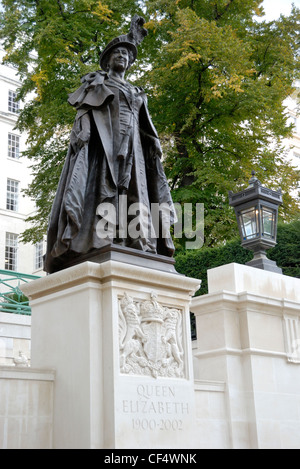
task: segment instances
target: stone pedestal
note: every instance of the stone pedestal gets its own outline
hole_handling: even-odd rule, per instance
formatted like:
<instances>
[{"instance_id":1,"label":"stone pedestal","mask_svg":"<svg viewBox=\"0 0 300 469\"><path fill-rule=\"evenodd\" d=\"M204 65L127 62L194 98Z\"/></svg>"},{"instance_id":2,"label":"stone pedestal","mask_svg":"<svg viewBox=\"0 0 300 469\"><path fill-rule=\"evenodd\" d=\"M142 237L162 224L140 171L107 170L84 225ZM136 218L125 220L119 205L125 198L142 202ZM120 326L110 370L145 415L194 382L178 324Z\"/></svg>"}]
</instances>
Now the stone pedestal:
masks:
<instances>
[{"instance_id":1,"label":"stone pedestal","mask_svg":"<svg viewBox=\"0 0 300 469\"><path fill-rule=\"evenodd\" d=\"M300 448L300 406L300 280L275 273L237 264L230 264L208 271L209 294L193 298L191 308L196 317L197 337L197 349L195 353L195 377L204 380L213 380L225 383L227 418L229 433L230 447L235 449L244 448L259 448L272 449Z\"/></svg>"},{"instance_id":2,"label":"stone pedestal","mask_svg":"<svg viewBox=\"0 0 300 469\"><path fill-rule=\"evenodd\" d=\"M200 281L188 278L175 273L110 260L100 263L86 262L37 280L22 287L24 293L30 297L32 310L32 344L31 363L34 368L54 369L56 373L54 396L54 448L195 448L195 421L194 385L191 350L189 308L191 297L199 287Z\"/></svg>"}]
</instances>

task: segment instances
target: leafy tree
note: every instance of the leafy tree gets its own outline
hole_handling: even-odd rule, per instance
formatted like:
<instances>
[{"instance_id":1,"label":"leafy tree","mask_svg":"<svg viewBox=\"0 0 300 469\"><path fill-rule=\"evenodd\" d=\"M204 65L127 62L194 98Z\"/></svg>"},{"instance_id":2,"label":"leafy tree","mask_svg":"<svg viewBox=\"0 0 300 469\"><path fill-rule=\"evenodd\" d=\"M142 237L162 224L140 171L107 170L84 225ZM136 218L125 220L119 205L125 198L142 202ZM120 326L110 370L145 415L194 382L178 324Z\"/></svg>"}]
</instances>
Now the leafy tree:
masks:
<instances>
[{"instance_id":1,"label":"leafy tree","mask_svg":"<svg viewBox=\"0 0 300 469\"><path fill-rule=\"evenodd\" d=\"M147 90L152 117L164 142L165 168L170 180L175 202L205 203L205 243L210 246L236 235L237 230L233 212L229 206L227 194L229 189L235 191L245 186L254 168L261 182L274 188L282 187L284 200L281 212L286 221L296 216L299 210L296 198L291 195L298 183L299 175L285 160L281 140L292 132L281 101L293 92L293 82L299 76L298 35L299 10L294 8L291 15L272 22L258 22L252 16L261 13L261 0L67 0L2 0L4 9L0 30L7 53L6 60L18 68L23 84L20 90L20 99L33 95L20 114L18 128L29 132L29 149L26 155L33 160L34 180L26 193L36 201L37 215L31 218L33 225L23 235L24 241L38 241L45 232L48 216L65 155L70 128L74 118L74 111L67 103L67 95L80 85L80 77L89 71L98 68L100 50L110 39L128 30L128 24L133 13L143 13L147 20L149 35L140 48L138 66L133 66L131 78Z\"/></svg>"},{"instance_id":2,"label":"leafy tree","mask_svg":"<svg viewBox=\"0 0 300 469\"><path fill-rule=\"evenodd\" d=\"M238 191L247 186L251 171L255 169L261 182L275 189L282 188L284 202L280 213L287 221L299 213L299 202L291 195L298 185L300 175L287 163L281 143L283 137L289 136L291 131L282 102L293 90L294 80L299 76L298 37L299 10L294 9L290 17L281 17L278 21L258 22L253 18L253 13L260 14L260 0L180 0L176 1L148 0L147 5L152 18L148 24L160 53L152 57L153 68L143 78L153 98L149 102L153 104L151 112L161 134L165 135L167 143L166 169L172 185L174 201L199 203L205 203L205 244L210 246L234 236L237 232L233 214L228 204L228 190Z\"/></svg>"},{"instance_id":3,"label":"leafy tree","mask_svg":"<svg viewBox=\"0 0 300 469\"><path fill-rule=\"evenodd\" d=\"M17 68L22 84L19 90L19 99L26 102L20 113L17 125L20 131L27 131L29 149L25 153L32 161L33 182L25 193L36 201L37 213L28 219L32 227L25 231L23 238L25 242L41 240L46 232L48 218L67 150L69 133L75 115L74 110L67 102L68 94L80 86L80 78L88 72L99 68L99 58L102 50L108 41L122 32L127 32L130 17L139 10L139 2L135 0L108 0L104 1L86 0L2 0L3 11L0 20L0 37L3 41L6 52L5 61Z\"/></svg>"},{"instance_id":4,"label":"leafy tree","mask_svg":"<svg viewBox=\"0 0 300 469\"><path fill-rule=\"evenodd\" d=\"M300 278L300 218L288 224L278 224L277 245L269 251L268 256L270 259L275 260L278 266L282 267L283 273L285 275Z\"/></svg>"}]
</instances>

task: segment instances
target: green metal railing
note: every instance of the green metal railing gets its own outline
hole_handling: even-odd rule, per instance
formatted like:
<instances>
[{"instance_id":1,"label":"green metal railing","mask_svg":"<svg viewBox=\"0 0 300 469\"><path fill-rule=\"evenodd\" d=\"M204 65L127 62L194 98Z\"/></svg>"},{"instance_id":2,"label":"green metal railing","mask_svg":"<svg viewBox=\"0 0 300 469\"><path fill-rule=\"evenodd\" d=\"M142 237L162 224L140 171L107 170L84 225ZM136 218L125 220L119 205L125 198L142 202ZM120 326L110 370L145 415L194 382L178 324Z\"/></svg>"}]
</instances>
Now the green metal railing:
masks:
<instances>
[{"instance_id":1,"label":"green metal railing","mask_svg":"<svg viewBox=\"0 0 300 469\"><path fill-rule=\"evenodd\" d=\"M23 293L20 288L21 284L40 278L40 277L32 275L24 274L12 271L4 270L0 270L0 312L4 312L9 313L25 315L31 315L31 309L29 305L29 300Z\"/></svg>"}]
</instances>

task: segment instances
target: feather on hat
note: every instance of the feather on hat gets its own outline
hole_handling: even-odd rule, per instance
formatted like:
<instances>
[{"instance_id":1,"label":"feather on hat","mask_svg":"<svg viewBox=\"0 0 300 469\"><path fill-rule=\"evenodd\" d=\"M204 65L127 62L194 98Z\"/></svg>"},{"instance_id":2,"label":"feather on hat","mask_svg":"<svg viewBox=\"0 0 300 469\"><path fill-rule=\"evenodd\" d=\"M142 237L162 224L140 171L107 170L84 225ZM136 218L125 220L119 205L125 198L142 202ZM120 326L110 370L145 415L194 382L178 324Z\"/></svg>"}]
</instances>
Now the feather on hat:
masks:
<instances>
[{"instance_id":1,"label":"feather on hat","mask_svg":"<svg viewBox=\"0 0 300 469\"><path fill-rule=\"evenodd\" d=\"M132 19L129 33L118 37L113 39L105 48L101 54L100 59L100 65L103 71L107 71L107 66L109 58L110 53L114 47L124 46L130 49L133 53L133 57L130 62L129 66L131 66L136 59L138 51L137 48L138 46L143 40L148 33L147 29L143 27L145 20L144 18L136 14Z\"/></svg>"}]
</instances>

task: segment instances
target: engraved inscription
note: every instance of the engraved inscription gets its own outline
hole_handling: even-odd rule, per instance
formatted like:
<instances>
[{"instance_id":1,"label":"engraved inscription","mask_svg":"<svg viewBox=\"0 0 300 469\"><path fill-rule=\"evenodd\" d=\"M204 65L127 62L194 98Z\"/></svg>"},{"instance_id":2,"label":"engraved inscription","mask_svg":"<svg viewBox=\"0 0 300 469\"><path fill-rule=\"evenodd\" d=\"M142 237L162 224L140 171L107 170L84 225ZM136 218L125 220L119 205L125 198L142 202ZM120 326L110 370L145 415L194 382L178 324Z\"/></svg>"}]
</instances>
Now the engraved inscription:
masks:
<instances>
[{"instance_id":1,"label":"engraved inscription","mask_svg":"<svg viewBox=\"0 0 300 469\"><path fill-rule=\"evenodd\" d=\"M182 420L175 419L169 420L171 419L161 419L158 421L154 419L148 419L145 418L141 419L132 419L132 427L133 429L142 430L156 430L158 429L163 431L167 431L171 430L176 431L182 431L183 429L183 424Z\"/></svg>"},{"instance_id":2,"label":"engraved inscription","mask_svg":"<svg viewBox=\"0 0 300 469\"><path fill-rule=\"evenodd\" d=\"M120 369L123 374L135 374L146 375L156 377L184 377L183 345L182 334L182 313L179 309L162 306L157 300L157 295L152 293L149 300L141 301L136 301L125 292L123 297L119 299L119 337L120 359Z\"/></svg>"},{"instance_id":3,"label":"engraved inscription","mask_svg":"<svg viewBox=\"0 0 300 469\"><path fill-rule=\"evenodd\" d=\"M189 415L189 403L181 400L177 398L174 386L161 386L139 385L136 389L136 395L131 399L124 399L122 402L122 412L126 415L131 418L132 429L142 430L177 431L183 431L183 419Z\"/></svg>"}]
</instances>

